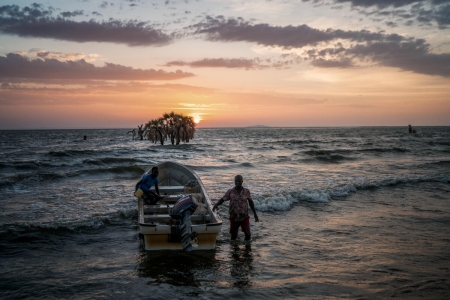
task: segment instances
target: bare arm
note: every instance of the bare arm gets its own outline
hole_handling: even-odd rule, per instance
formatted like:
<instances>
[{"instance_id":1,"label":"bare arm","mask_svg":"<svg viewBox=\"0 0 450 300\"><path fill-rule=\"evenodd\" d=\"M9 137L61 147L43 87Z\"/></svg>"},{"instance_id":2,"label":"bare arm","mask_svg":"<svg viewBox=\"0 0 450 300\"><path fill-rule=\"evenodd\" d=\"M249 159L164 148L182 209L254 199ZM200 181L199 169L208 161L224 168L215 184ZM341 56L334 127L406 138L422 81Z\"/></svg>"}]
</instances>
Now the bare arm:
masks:
<instances>
[{"instance_id":1,"label":"bare arm","mask_svg":"<svg viewBox=\"0 0 450 300\"><path fill-rule=\"evenodd\" d=\"M222 204L223 204L224 200L222 197L213 207L213 211L216 210L217 210L218 206Z\"/></svg>"},{"instance_id":2,"label":"bare arm","mask_svg":"<svg viewBox=\"0 0 450 300\"><path fill-rule=\"evenodd\" d=\"M256 212L253 200L250 198L248 198L248 202L250 207L252 210L254 214L255 222L259 222L259 219Z\"/></svg>"}]
</instances>

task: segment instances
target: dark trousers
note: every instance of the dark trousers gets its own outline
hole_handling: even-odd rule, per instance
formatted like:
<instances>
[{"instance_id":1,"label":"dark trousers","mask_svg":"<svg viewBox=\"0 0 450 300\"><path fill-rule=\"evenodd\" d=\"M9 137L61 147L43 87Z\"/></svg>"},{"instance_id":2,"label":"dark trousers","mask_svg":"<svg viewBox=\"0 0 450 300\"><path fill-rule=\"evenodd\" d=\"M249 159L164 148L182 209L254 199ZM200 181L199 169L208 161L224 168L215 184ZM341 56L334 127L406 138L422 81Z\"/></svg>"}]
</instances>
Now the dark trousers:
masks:
<instances>
[{"instance_id":1,"label":"dark trousers","mask_svg":"<svg viewBox=\"0 0 450 300\"><path fill-rule=\"evenodd\" d=\"M144 200L144 204L148 204L153 205L157 203L160 199L160 196L159 196L155 193L152 191L147 191L149 192L144 192L144 195L143 193L142 197Z\"/></svg>"}]
</instances>

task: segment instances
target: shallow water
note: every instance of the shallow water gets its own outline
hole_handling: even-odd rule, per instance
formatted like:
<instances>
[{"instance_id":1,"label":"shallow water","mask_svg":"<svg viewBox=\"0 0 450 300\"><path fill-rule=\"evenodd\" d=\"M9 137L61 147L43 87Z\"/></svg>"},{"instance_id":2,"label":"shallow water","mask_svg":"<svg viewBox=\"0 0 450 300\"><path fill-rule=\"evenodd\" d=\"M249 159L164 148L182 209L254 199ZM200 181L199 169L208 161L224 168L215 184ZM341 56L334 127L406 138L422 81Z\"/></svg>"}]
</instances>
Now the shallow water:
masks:
<instances>
[{"instance_id":1,"label":"shallow water","mask_svg":"<svg viewBox=\"0 0 450 300\"><path fill-rule=\"evenodd\" d=\"M1 220L0 235L1 299L46 298L188 299L192 298L219 299L234 297L249 299L329 299L340 298L357 299L414 298L447 299L450 294L449 270L450 228L450 132L448 127L418 127L419 135L409 135L406 128L305 128L199 129L192 143L176 146L151 144L147 141L131 141L125 130L0 131L0 212ZM163 160L174 160L189 166L199 175L212 199L218 199L232 184L234 174L244 175L244 184L251 189L261 222L257 223L251 217L253 238L251 247L242 244L242 233L237 243L230 243L225 220L215 251L184 253L163 251L150 253L144 251L138 233L135 201L131 195L135 183L146 169ZM219 213L226 221L227 206L222 205Z\"/></svg>"}]
</instances>

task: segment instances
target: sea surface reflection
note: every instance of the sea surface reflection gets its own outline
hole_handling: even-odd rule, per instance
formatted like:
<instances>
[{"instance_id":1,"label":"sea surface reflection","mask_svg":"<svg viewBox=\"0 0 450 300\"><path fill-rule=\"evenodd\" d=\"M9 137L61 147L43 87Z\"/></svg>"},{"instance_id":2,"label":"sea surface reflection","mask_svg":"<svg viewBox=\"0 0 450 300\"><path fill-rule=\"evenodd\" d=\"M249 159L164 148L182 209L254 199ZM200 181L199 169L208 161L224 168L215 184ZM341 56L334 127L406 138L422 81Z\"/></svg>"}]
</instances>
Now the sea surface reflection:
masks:
<instances>
[{"instance_id":1,"label":"sea surface reflection","mask_svg":"<svg viewBox=\"0 0 450 300\"><path fill-rule=\"evenodd\" d=\"M235 281L231 285L238 288L248 288L252 286L253 257L251 245L247 245L241 246L233 242L231 253L231 266L230 271L231 275Z\"/></svg>"},{"instance_id":2,"label":"sea surface reflection","mask_svg":"<svg viewBox=\"0 0 450 300\"><path fill-rule=\"evenodd\" d=\"M210 273L214 272L219 269L219 263L215 257L215 252L211 251L194 251L190 252L174 251L157 251L155 252L141 252L137 266L137 273L139 277L147 277L153 279L147 284L158 285L165 283L176 286L188 286L199 287L202 281L208 280Z\"/></svg>"},{"instance_id":3,"label":"sea surface reflection","mask_svg":"<svg viewBox=\"0 0 450 300\"><path fill-rule=\"evenodd\" d=\"M252 280L254 271L254 256L251 245L245 245L240 241L228 243L220 243L216 250L212 251L194 251L190 252L176 251L158 251L150 252L142 249L138 256L136 267L137 276L143 278L148 278L147 285L158 286L168 284L172 286L200 288L232 288L238 290L243 290L251 288L254 284Z\"/></svg>"}]
</instances>

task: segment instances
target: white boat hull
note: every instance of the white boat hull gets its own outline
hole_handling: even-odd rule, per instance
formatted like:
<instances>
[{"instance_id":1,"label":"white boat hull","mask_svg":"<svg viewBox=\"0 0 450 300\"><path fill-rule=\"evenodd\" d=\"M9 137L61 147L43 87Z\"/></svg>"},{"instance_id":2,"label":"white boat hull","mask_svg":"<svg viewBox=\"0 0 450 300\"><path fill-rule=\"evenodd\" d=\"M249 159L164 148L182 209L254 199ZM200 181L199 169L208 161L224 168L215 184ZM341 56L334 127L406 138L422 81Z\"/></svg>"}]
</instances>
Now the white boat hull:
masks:
<instances>
[{"instance_id":1,"label":"white boat hull","mask_svg":"<svg viewBox=\"0 0 450 300\"><path fill-rule=\"evenodd\" d=\"M217 237L221 231L222 221L218 214L212 211L213 206L199 177L190 169L180 164L172 162L164 162L158 165L159 171L159 188L161 196L166 194L166 198L159 201L157 205L145 205L142 198L139 199L138 209L139 213L139 231L144 240L145 250L151 251L158 250L183 250L182 243L170 241L171 229L174 226L165 206L165 202L169 203L173 203L184 195L191 194L195 197L199 206L191 217L192 224L191 231L197 233L197 246L192 250L210 250L215 249ZM185 186L191 180L196 180L199 185L191 189Z\"/></svg>"}]
</instances>

